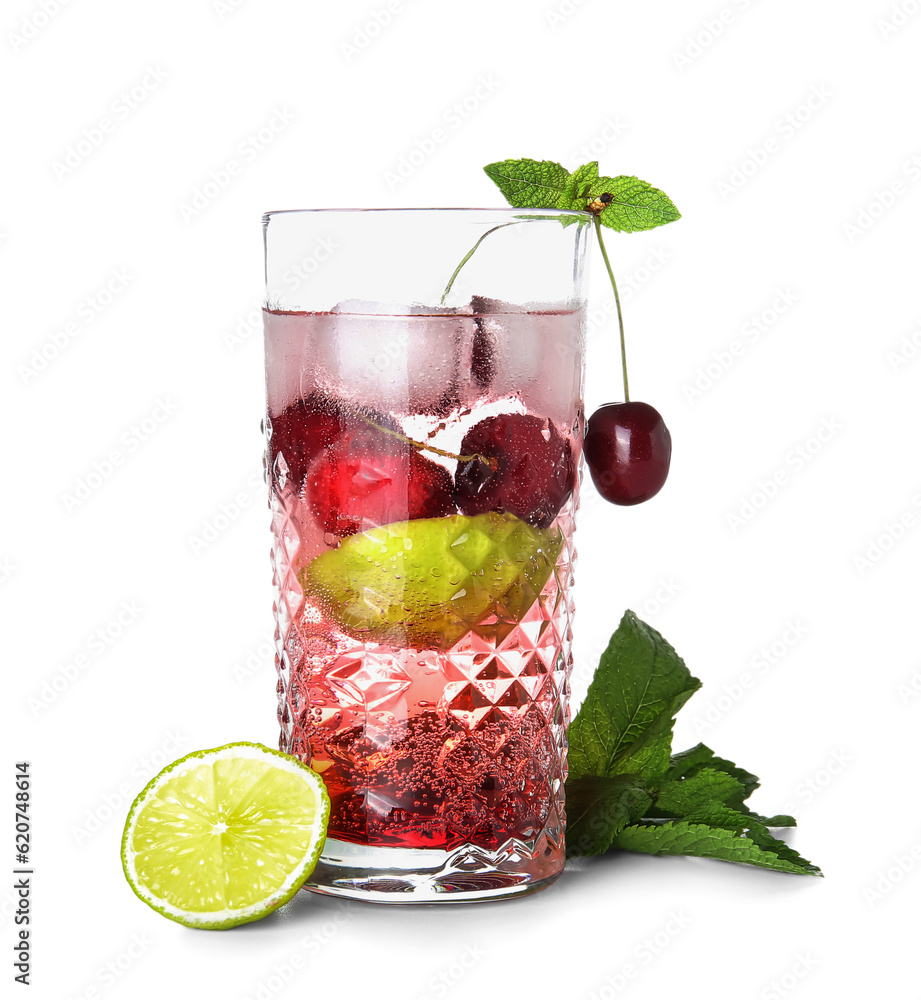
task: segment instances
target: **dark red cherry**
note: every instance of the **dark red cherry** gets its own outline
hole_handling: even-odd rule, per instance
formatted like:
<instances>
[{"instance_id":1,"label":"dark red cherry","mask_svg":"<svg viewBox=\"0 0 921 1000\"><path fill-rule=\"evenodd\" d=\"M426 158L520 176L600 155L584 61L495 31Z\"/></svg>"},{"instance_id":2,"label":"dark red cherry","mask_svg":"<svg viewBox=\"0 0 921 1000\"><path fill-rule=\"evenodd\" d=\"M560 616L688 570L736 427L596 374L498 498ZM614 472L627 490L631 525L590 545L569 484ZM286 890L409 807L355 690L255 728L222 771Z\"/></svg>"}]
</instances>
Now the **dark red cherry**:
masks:
<instances>
[{"instance_id":1,"label":"dark red cherry","mask_svg":"<svg viewBox=\"0 0 921 1000\"><path fill-rule=\"evenodd\" d=\"M327 532L343 537L381 525L408 519L438 517L456 513L452 497L452 480L447 470L432 461L407 442L386 433L378 427L357 422L352 418L340 430L338 438L314 459L304 479L303 494L312 511Z\"/></svg>"},{"instance_id":2,"label":"dark red cherry","mask_svg":"<svg viewBox=\"0 0 921 1000\"><path fill-rule=\"evenodd\" d=\"M470 370L474 381L479 389L487 389L495 376L496 363L495 350L495 334L490 330L487 320L488 315L501 310L501 304L496 300L474 295L471 299L471 304L474 314L475 333L472 345Z\"/></svg>"},{"instance_id":3,"label":"dark red cherry","mask_svg":"<svg viewBox=\"0 0 921 1000\"><path fill-rule=\"evenodd\" d=\"M286 475L298 488L311 462L317 454L334 441L340 432L342 417L341 411L333 401L318 393L312 393L305 399L299 398L278 414L270 416L271 434L269 441L269 457L271 464L273 481L277 481L280 475L275 470L278 454L282 454L287 470Z\"/></svg>"},{"instance_id":4,"label":"dark red cherry","mask_svg":"<svg viewBox=\"0 0 921 1000\"><path fill-rule=\"evenodd\" d=\"M507 414L482 419L465 434L460 449L461 456L483 456L460 459L455 476L454 498L461 513L472 515L493 511L513 514L532 525L542 528L548 527L572 493L575 483L575 468L569 441L562 436L550 420L529 414Z\"/></svg>"},{"instance_id":5,"label":"dark red cherry","mask_svg":"<svg viewBox=\"0 0 921 1000\"><path fill-rule=\"evenodd\" d=\"M588 420L583 450L593 481L599 493L609 502L620 505L632 505L648 500L660 491L667 477L671 454L671 436L661 416L650 404L632 401L606 404L594 412Z\"/></svg>"}]
</instances>

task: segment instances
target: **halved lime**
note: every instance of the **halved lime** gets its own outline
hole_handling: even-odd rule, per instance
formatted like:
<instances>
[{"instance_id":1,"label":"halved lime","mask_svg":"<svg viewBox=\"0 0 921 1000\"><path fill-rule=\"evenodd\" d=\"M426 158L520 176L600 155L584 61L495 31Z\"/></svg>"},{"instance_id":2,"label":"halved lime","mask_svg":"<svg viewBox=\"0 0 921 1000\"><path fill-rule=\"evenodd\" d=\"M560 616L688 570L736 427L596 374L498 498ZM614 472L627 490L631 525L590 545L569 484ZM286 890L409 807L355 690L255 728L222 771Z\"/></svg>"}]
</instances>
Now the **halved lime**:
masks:
<instances>
[{"instance_id":1,"label":"halved lime","mask_svg":"<svg viewBox=\"0 0 921 1000\"><path fill-rule=\"evenodd\" d=\"M220 930L259 919L291 899L315 867L325 841L330 805L322 778L296 758L254 743L241 742L189 754L167 767L146 786L133 803L126 822L121 851L124 873L134 892L157 912L187 926Z\"/></svg>"},{"instance_id":2,"label":"halved lime","mask_svg":"<svg viewBox=\"0 0 921 1000\"><path fill-rule=\"evenodd\" d=\"M492 512L471 517L461 515L396 522L344 538L338 548L321 554L298 574L306 594L316 599L348 634L356 638L419 648L448 649L467 632L487 627L486 622L515 625L535 602L551 573L562 548L563 537L559 527L538 530L512 515Z\"/></svg>"}]
</instances>

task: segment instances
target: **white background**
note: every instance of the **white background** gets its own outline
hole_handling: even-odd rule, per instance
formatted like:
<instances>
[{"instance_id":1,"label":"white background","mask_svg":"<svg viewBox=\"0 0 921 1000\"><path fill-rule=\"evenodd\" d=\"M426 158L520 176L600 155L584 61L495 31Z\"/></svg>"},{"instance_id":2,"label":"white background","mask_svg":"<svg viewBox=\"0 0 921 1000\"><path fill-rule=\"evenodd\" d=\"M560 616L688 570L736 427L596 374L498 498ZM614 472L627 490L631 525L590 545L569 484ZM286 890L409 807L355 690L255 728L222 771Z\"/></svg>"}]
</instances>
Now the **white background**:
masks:
<instances>
[{"instance_id":1,"label":"white background","mask_svg":"<svg viewBox=\"0 0 921 1000\"><path fill-rule=\"evenodd\" d=\"M387 2L43 0L8 0L2 12L3 178L0 237L4 330L0 384L5 479L0 543L7 807L0 861L13 870L13 760L30 759L34 773L34 996L49 998L349 996L363 997L662 996L669 990L738 998L904 995L916 938L921 836L916 770L921 680L917 635L921 484L918 446L921 336L918 237L921 209L919 109L921 13L915 0L708 2L392 2ZM607 240L624 294L634 396L656 404L673 430L674 462L667 488L647 506L614 509L584 488L577 594L576 702L582 697L598 653L627 605L664 633L704 683L677 723L676 750L701 740L763 777L753 806L799 817L791 842L827 874L822 881L697 860L612 855L570 868L551 891L510 903L452 909L351 907L305 893L265 922L227 933L193 932L158 917L130 893L117 854L128 803L159 766L190 750L242 739L276 743L268 525L261 474L260 213L279 207L501 205L481 165L512 156L600 162L603 174L635 173L670 193L684 217L665 229ZM616 325L610 316L590 336L588 411L620 393ZM12 983L12 892L1 888L3 980ZM447 138L396 182L391 175L440 126ZM594 260L591 306L604 312L611 295Z\"/></svg>"}]
</instances>

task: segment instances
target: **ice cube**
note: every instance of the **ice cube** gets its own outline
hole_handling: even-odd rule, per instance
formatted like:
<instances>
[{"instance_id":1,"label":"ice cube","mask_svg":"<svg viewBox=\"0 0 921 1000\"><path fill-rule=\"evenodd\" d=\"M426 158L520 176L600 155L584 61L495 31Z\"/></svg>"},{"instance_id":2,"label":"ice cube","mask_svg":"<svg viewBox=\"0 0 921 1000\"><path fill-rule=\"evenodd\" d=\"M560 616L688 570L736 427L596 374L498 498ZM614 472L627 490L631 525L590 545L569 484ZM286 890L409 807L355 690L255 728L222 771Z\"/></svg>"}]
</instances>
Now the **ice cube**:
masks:
<instances>
[{"instance_id":1,"label":"ice cube","mask_svg":"<svg viewBox=\"0 0 921 1000\"><path fill-rule=\"evenodd\" d=\"M299 398L306 398L312 387L304 382L304 373L312 370L315 363L316 345L324 340L330 317L324 314L265 312L265 340L267 403L270 414L279 414Z\"/></svg>"},{"instance_id":2,"label":"ice cube","mask_svg":"<svg viewBox=\"0 0 921 1000\"><path fill-rule=\"evenodd\" d=\"M475 295L470 302L474 313L475 334L470 346L468 393L480 398L485 394L495 398L518 394L526 400L530 411L550 418L562 427L572 421L581 388L581 371L578 361L582 343L581 312L565 311L547 304L533 303L523 306Z\"/></svg>"},{"instance_id":3,"label":"ice cube","mask_svg":"<svg viewBox=\"0 0 921 1000\"><path fill-rule=\"evenodd\" d=\"M354 305L343 302L329 318L322 341L315 343L317 383L330 394L353 404L398 413L447 413L459 402L459 383L469 377L462 368L465 344L472 341L475 330L473 318L453 310L423 311L421 306L402 307L403 312L346 312L344 307ZM358 303L363 308L374 304Z\"/></svg>"},{"instance_id":4,"label":"ice cube","mask_svg":"<svg viewBox=\"0 0 921 1000\"><path fill-rule=\"evenodd\" d=\"M413 306L391 302L379 302L371 300L349 299L338 303L330 312L337 314L360 315L372 316L391 315L404 316L410 314Z\"/></svg>"}]
</instances>

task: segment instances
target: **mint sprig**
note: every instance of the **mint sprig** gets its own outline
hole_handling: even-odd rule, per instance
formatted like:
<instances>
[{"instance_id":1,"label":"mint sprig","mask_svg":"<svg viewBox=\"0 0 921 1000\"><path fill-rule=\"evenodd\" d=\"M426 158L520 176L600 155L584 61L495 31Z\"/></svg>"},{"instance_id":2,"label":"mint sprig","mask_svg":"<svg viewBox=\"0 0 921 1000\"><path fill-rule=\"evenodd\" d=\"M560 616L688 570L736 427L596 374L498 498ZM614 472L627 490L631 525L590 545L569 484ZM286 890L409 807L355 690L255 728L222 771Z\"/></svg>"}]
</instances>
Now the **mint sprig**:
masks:
<instances>
[{"instance_id":1,"label":"mint sprig","mask_svg":"<svg viewBox=\"0 0 921 1000\"><path fill-rule=\"evenodd\" d=\"M799 874L822 875L821 871L776 837L767 828L796 826L794 818L786 815L763 816L750 809L745 801L760 784L756 776L700 744L676 755L670 752L674 715L701 685L671 646L655 630L627 610L605 650L584 702L569 729L569 777L567 781L567 852L571 857L597 855L616 848L654 854L675 854L714 858Z\"/></svg>"},{"instance_id":2,"label":"mint sprig","mask_svg":"<svg viewBox=\"0 0 921 1000\"><path fill-rule=\"evenodd\" d=\"M615 177L600 176L598 162L590 161L571 172L555 161L522 158L502 160L488 165L483 169L513 207L591 212L599 246L614 294L618 318L625 402L630 400L623 317L617 286L600 227L606 226L620 232L646 231L679 219L681 215L671 200L660 190L634 176L623 175ZM443 304L460 270L488 234L511 223L502 223L480 238L455 269L442 296ZM574 220L572 216L559 219L565 226Z\"/></svg>"},{"instance_id":3,"label":"mint sprig","mask_svg":"<svg viewBox=\"0 0 921 1000\"><path fill-rule=\"evenodd\" d=\"M563 210L591 211L601 224L620 232L646 231L679 219L680 213L665 193L635 176L600 177L598 162L594 161L584 164L571 173L558 163L528 159L509 159L487 165L483 170L496 184L510 205L521 208L555 208ZM600 201L606 194L611 197Z\"/></svg>"}]
</instances>

